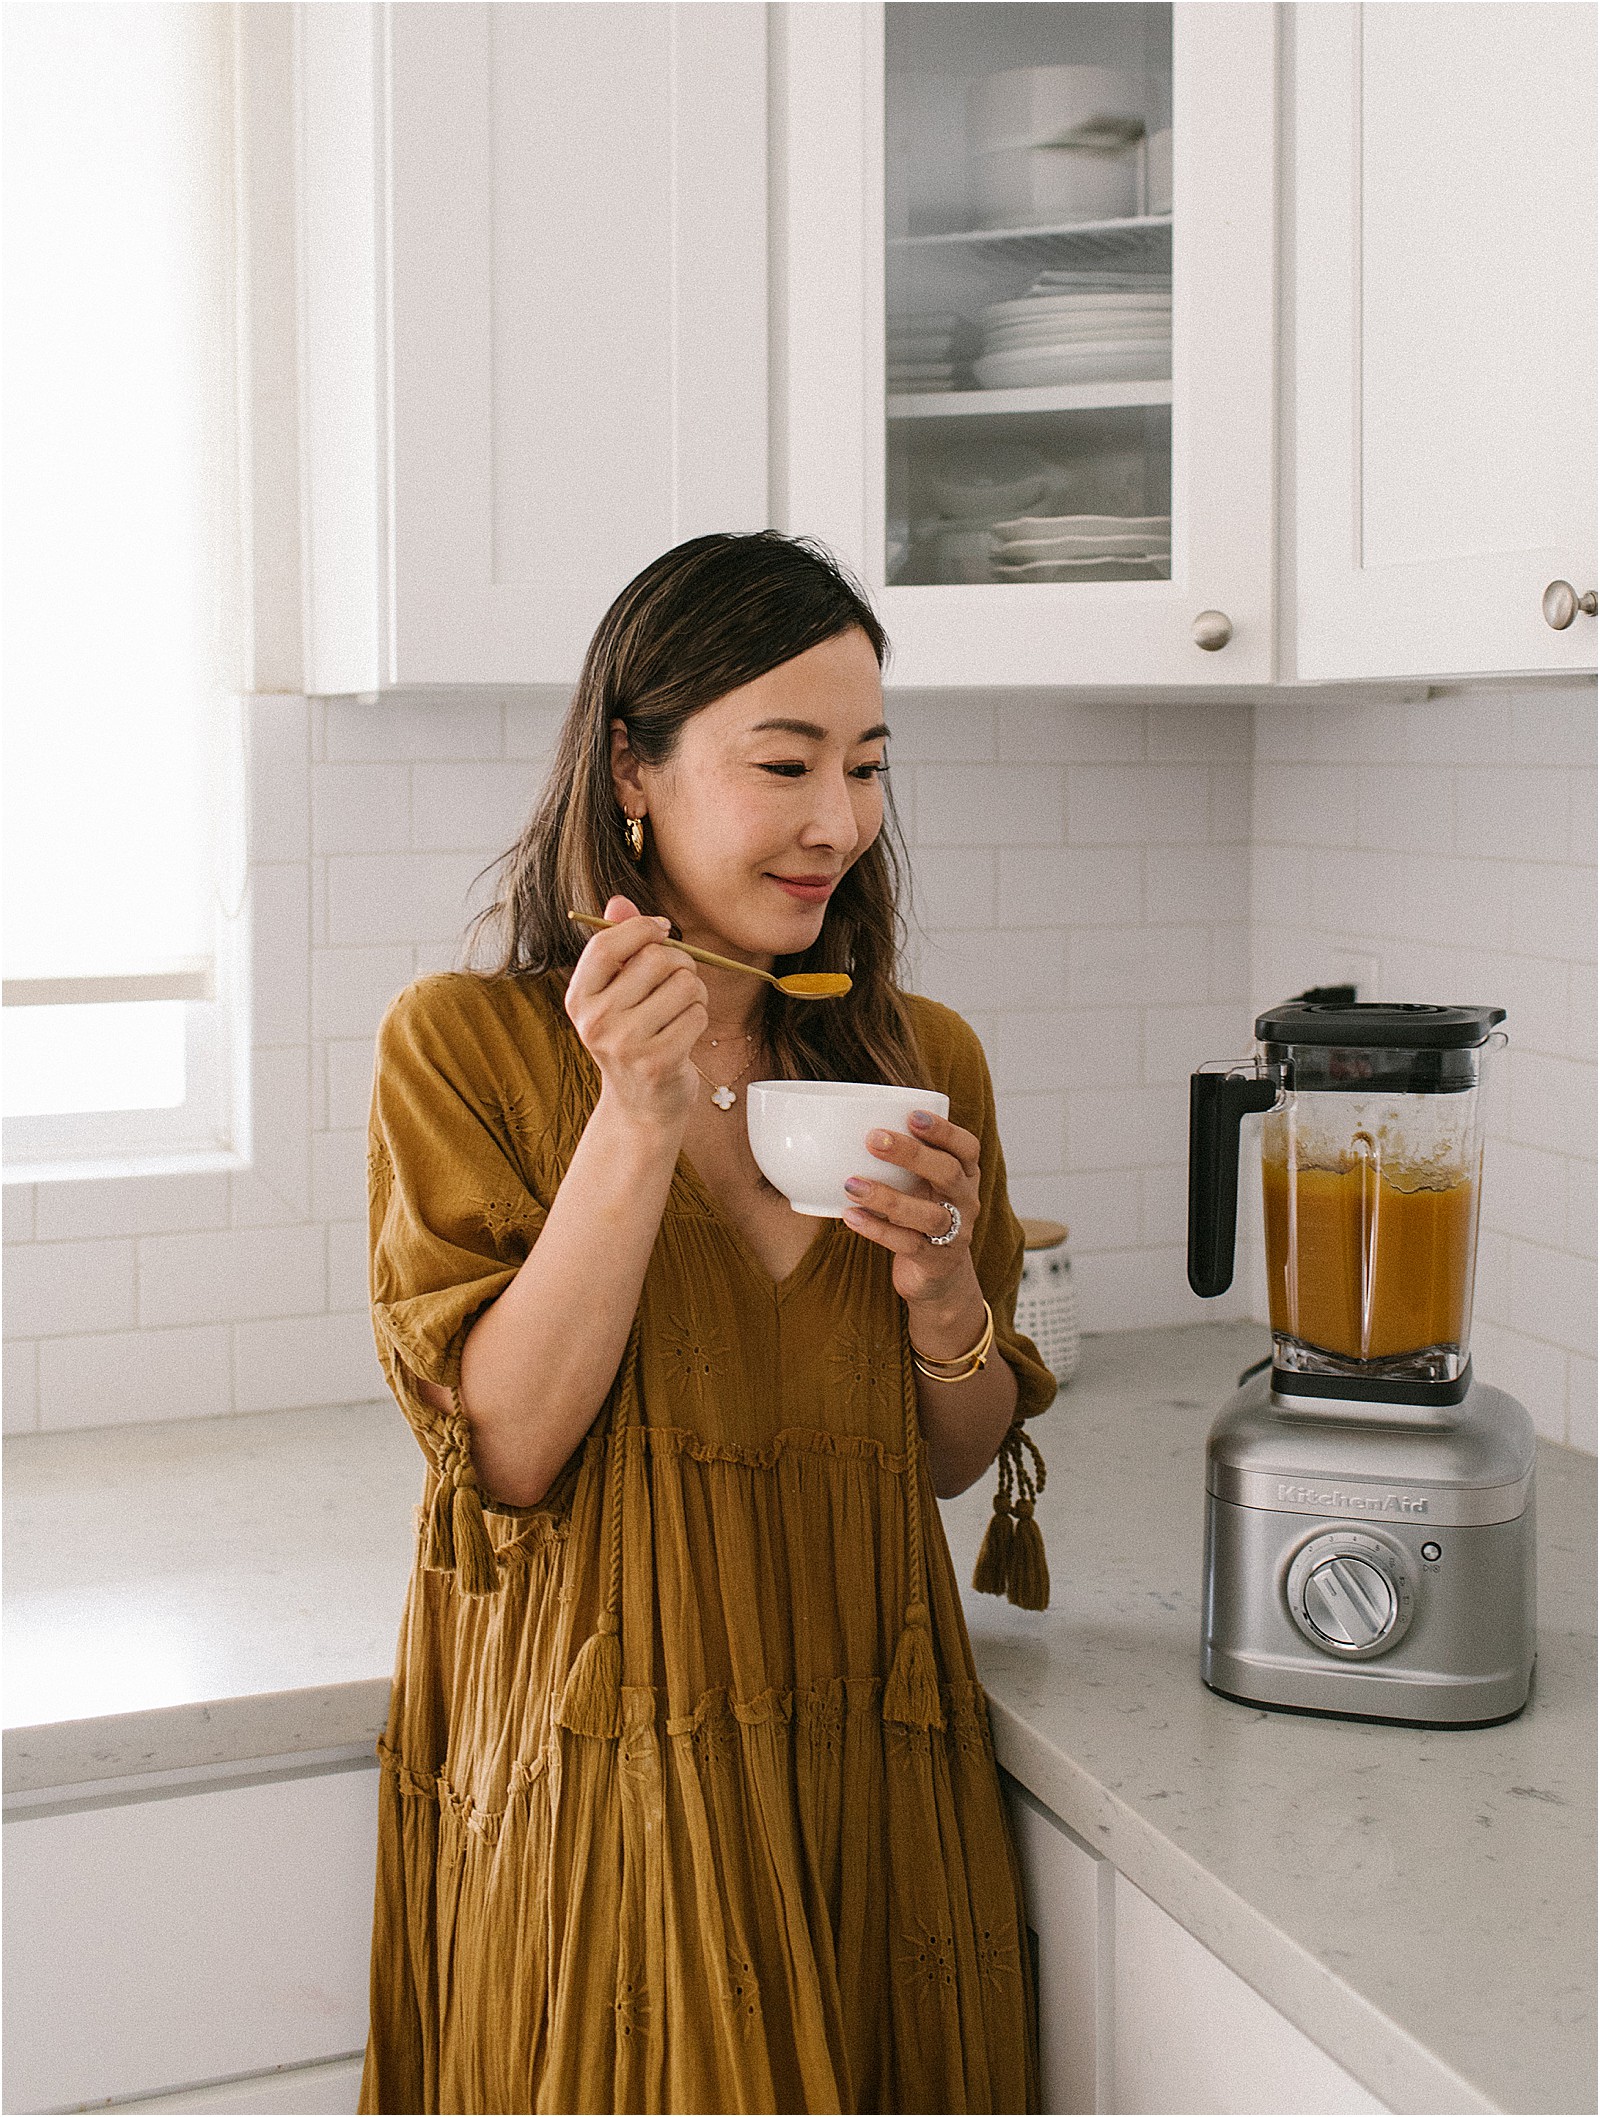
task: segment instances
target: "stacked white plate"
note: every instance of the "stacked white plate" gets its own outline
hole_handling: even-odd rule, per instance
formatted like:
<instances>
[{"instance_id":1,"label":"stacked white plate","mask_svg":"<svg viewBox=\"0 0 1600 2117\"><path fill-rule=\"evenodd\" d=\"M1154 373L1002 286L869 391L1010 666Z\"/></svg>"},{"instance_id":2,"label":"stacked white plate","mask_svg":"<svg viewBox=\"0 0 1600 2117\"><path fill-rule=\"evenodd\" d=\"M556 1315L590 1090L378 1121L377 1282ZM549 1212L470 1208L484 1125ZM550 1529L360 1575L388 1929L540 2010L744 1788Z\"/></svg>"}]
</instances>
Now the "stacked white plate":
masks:
<instances>
[{"instance_id":1,"label":"stacked white plate","mask_svg":"<svg viewBox=\"0 0 1600 2117\"><path fill-rule=\"evenodd\" d=\"M1025 516L995 523L992 574L994 579L1044 582L1170 577L1170 516L1068 515L1064 516Z\"/></svg>"},{"instance_id":2,"label":"stacked white plate","mask_svg":"<svg viewBox=\"0 0 1600 2117\"><path fill-rule=\"evenodd\" d=\"M993 304L982 311L983 347L973 369L980 388L1013 388L1098 381L1166 378L1171 372L1171 279L1133 272L1052 270L1042 273L1026 296Z\"/></svg>"},{"instance_id":3,"label":"stacked white plate","mask_svg":"<svg viewBox=\"0 0 1600 2117\"><path fill-rule=\"evenodd\" d=\"M956 311L935 311L889 318L887 333L887 389L892 393L953 390L965 363L955 358L955 339L962 320Z\"/></svg>"}]
</instances>

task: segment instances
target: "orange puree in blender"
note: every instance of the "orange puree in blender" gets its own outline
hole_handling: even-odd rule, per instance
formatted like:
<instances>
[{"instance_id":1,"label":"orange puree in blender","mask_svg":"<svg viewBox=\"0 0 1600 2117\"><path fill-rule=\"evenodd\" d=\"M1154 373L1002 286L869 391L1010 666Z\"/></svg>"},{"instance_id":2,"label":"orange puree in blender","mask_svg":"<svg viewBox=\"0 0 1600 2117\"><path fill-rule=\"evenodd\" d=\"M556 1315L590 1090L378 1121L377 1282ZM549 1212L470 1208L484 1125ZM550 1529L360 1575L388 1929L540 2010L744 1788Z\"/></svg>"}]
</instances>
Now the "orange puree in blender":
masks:
<instances>
[{"instance_id":1,"label":"orange puree in blender","mask_svg":"<svg viewBox=\"0 0 1600 2117\"><path fill-rule=\"evenodd\" d=\"M1446 1187L1403 1189L1372 1165L1336 1170L1301 1165L1291 1174L1285 1162L1265 1159L1262 1166L1271 1325L1274 1331L1338 1356L1365 1360L1463 1343L1476 1222L1476 1182L1468 1176Z\"/></svg>"}]
</instances>

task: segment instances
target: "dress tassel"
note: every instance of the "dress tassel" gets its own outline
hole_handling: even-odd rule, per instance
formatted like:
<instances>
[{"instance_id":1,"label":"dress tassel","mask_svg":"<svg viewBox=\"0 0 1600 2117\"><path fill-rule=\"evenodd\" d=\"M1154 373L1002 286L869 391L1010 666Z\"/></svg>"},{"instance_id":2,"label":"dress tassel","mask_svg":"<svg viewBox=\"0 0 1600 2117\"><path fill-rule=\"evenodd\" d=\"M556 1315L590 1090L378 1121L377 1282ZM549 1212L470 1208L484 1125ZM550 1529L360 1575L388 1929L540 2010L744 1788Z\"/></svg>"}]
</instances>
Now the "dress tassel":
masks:
<instances>
[{"instance_id":1,"label":"dress tassel","mask_svg":"<svg viewBox=\"0 0 1600 2117\"><path fill-rule=\"evenodd\" d=\"M454 1570L456 1562L454 1535L453 1500L455 1488L453 1479L442 1474L434 1492L429 1512L423 1565L429 1570L448 1572Z\"/></svg>"},{"instance_id":2,"label":"dress tassel","mask_svg":"<svg viewBox=\"0 0 1600 2117\"><path fill-rule=\"evenodd\" d=\"M1025 1497L1017 1502L1014 1510L1016 1519L1009 1557L1009 1568L1005 1593L1014 1605L1035 1611L1047 1608L1049 1601L1049 1572L1042 1533L1034 1517L1034 1503Z\"/></svg>"},{"instance_id":3,"label":"dress tassel","mask_svg":"<svg viewBox=\"0 0 1600 2117\"><path fill-rule=\"evenodd\" d=\"M896 1654L885 1688L882 1712L884 1719L920 1729L944 1728L945 1720L942 1710L927 1607L921 1603L909 1606Z\"/></svg>"},{"instance_id":4,"label":"dress tassel","mask_svg":"<svg viewBox=\"0 0 1600 2117\"><path fill-rule=\"evenodd\" d=\"M1015 1528L1009 1502L1003 1494L996 1492L993 1511L982 1541L972 1577L974 1590L998 1595L1006 1592L1010 1576L1015 1535Z\"/></svg>"},{"instance_id":5,"label":"dress tassel","mask_svg":"<svg viewBox=\"0 0 1600 2117\"><path fill-rule=\"evenodd\" d=\"M599 1629L583 1644L569 1672L556 1714L558 1723L573 1733L613 1739L621 1733L621 1647L615 1611L602 1612Z\"/></svg>"},{"instance_id":6,"label":"dress tassel","mask_svg":"<svg viewBox=\"0 0 1600 2117\"><path fill-rule=\"evenodd\" d=\"M1001 1444L998 1457L998 1484L991 1517L973 1570L973 1589L1004 1596L1015 1606L1043 1611L1049 1605L1049 1573L1043 1535L1034 1517L1034 1501L1047 1480L1042 1454L1017 1419Z\"/></svg>"},{"instance_id":7,"label":"dress tassel","mask_svg":"<svg viewBox=\"0 0 1600 2117\"><path fill-rule=\"evenodd\" d=\"M466 1596L479 1596L494 1593L500 1585L499 1562L488 1534L479 1493L474 1487L459 1481L455 1486L451 1514L452 1541L455 1555L458 1586Z\"/></svg>"}]
</instances>

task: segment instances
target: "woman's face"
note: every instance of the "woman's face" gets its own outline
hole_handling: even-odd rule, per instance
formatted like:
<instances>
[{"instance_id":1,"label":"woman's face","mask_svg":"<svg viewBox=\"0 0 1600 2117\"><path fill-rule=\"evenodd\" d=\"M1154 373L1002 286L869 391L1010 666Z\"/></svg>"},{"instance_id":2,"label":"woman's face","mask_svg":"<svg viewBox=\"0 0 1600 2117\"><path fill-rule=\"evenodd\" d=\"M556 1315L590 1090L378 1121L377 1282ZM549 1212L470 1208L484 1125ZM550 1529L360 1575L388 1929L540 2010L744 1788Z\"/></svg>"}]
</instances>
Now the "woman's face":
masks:
<instances>
[{"instance_id":1,"label":"woman's face","mask_svg":"<svg viewBox=\"0 0 1600 2117\"><path fill-rule=\"evenodd\" d=\"M792 893L778 879L822 878L831 886L869 847L882 826L885 728L879 663L864 632L854 626L720 698L686 722L673 758L663 767L642 766L628 751L622 722L612 723L613 777L624 810L646 815L645 868L656 882L659 901L690 942L769 968L773 958L808 949L822 929L830 892Z\"/></svg>"}]
</instances>

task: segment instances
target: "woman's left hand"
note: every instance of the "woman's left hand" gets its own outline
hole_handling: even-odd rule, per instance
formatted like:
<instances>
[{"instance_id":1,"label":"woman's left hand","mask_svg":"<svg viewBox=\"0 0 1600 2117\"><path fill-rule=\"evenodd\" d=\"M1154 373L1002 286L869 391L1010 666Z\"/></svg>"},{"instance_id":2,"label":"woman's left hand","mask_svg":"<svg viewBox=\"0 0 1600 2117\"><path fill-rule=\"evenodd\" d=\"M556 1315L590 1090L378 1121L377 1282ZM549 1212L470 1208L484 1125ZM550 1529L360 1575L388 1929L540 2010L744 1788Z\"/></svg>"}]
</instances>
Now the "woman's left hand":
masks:
<instances>
[{"instance_id":1,"label":"woman's left hand","mask_svg":"<svg viewBox=\"0 0 1600 2117\"><path fill-rule=\"evenodd\" d=\"M918 1180L910 1193L857 1173L864 1188L850 1193L855 1202L845 1210L846 1224L894 1253L893 1284L907 1304L949 1303L970 1286L975 1275L970 1250L979 1208L980 1141L968 1131L945 1118L934 1116L925 1128L913 1126L910 1133L877 1131L868 1134L868 1148L882 1159L911 1170ZM926 1238L946 1233L951 1222L941 1201L948 1199L961 1213L961 1230L948 1245L935 1246Z\"/></svg>"}]
</instances>

